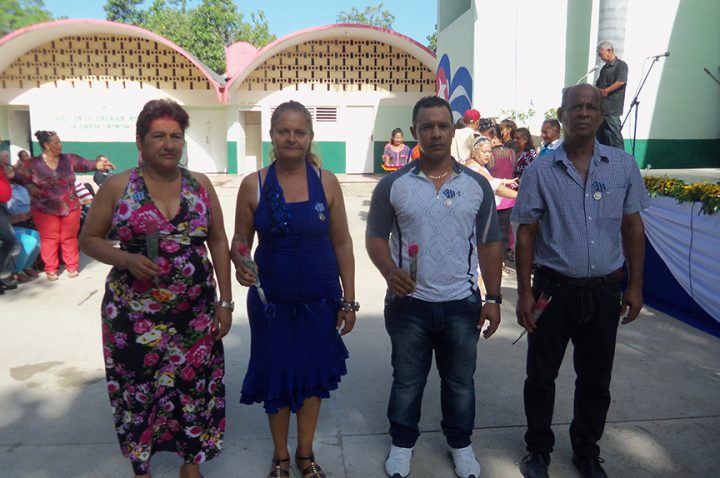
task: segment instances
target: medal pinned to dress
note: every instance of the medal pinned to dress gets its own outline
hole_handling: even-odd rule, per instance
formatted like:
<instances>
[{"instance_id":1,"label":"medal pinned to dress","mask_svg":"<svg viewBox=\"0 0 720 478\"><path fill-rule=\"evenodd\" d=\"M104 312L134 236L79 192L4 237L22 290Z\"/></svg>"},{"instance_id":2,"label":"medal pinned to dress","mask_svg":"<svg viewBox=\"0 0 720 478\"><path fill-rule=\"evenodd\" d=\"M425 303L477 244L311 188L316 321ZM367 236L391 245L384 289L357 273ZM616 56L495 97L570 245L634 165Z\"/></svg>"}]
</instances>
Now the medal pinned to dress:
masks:
<instances>
[{"instance_id":1,"label":"medal pinned to dress","mask_svg":"<svg viewBox=\"0 0 720 478\"><path fill-rule=\"evenodd\" d=\"M325 207L323 203L319 202L315 204L314 208L318 213L318 217L321 221L325 221L326 220L326 216L324 212L325 211Z\"/></svg>"}]
</instances>

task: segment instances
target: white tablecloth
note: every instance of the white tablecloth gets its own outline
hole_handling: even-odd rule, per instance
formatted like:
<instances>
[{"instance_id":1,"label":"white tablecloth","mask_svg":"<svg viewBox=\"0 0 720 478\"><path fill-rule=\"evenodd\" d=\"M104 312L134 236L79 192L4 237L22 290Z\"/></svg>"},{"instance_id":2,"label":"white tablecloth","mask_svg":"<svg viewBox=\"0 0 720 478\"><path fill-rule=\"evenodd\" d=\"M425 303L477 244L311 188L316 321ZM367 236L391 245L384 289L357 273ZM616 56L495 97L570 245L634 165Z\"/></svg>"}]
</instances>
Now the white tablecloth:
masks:
<instances>
[{"instance_id":1,"label":"white tablecloth","mask_svg":"<svg viewBox=\"0 0 720 478\"><path fill-rule=\"evenodd\" d=\"M645 226L646 236L673 275L690 297L712 317L720 323L720 214L711 215L699 214L700 203L678 203L674 198L657 196L651 200L651 207L641 213Z\"/></svg>"}]
</instances>

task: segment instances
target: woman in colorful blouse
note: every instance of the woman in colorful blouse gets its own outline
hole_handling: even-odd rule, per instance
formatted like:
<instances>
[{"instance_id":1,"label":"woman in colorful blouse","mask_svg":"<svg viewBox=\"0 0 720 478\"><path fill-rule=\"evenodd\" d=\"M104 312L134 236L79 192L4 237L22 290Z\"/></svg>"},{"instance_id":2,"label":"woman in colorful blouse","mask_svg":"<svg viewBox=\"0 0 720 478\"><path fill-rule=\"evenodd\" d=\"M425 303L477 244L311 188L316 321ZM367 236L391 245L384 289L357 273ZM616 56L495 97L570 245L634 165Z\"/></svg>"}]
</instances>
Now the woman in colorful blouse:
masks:
<instances>
[{"instance_id":1,"label":"woman in colorful blouse","mask_svg":"<svg viewBox=\"0 0 720 478\"><path fill-rule=\"evenodd\" d=\"M410 148L404 144L404 140L403 133L401 128L395 128L392 132L390 141L385 146L382 159L383 159L383 169L387 171L393 171L400 168L409 162L410 154Z\"/></svg>"},{"instance_id":2,"label":"woman in colorful blouse","mask_svg":"<svg viewBox=\"0 0 720 478\"><path fill-rule=\"evenodd\" d=\"M43 151L40 155L25 161L18 162L14 181L27 187L31 194L31 203L33 220L41 236L41 257L45 265L46 278L51 281L57 280L59 263L58 252L60 248L69 278L78 277L79 251L77 238L80 226L80 204L75 191L75 171L83 172L114 169L114 165L106 159L95 161L70 153L66 154L62 153L62 142L55 131L37 131L35 135Z\"/></svg>"},{"instance_id":3,"label":"woman in colorful blouse","mask_svg":"<svg viewBox=\"0 0 720 478\"><path fill-rule=\"evenodd\" d=\"M532 138L532 137L528 128L521 127L517 129L514 136L514 139L520 150L518 154L515 169L515 176L520 179L524 170L538 155Z\"/></svg>"}]
</instances>

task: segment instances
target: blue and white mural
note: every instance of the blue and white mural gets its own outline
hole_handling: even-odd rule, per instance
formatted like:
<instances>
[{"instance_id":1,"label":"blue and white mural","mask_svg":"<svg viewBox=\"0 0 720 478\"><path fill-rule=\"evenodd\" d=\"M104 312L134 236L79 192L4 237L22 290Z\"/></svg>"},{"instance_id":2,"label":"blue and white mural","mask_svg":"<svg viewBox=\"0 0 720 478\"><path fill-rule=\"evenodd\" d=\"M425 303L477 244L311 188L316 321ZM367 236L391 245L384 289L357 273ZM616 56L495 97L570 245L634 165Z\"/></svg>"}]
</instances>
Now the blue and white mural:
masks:
<instances>
[{"instance_id":1,"label":"blue and white mural","mask_svg":"<svg viewBox=\"0 0 720 478\"><path fill-rule=\"evenodd\" d=\"M440 59L436 75L436 95L445 99L449 102L453 111L453 120L456 121L463 116L464 112L472 107L472 77L470 73L464 66L457 69L453 74L451 68L449 56L445 53Z\"/></svg>"}]
</instances>

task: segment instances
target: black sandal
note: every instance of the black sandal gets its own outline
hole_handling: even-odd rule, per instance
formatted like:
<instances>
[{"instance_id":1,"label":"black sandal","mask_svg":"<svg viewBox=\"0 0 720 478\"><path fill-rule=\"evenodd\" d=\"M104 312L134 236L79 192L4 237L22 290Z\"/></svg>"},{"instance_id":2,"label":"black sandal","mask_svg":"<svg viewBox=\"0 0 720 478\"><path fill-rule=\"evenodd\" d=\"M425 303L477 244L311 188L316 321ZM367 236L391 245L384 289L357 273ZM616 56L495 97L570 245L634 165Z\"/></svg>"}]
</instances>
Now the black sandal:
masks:
<instances>
[{"instance_id":1,"label":"black sandal","mask_svg":"<svg viewBox=\"0 0 720 478\"><path fill-rule=\"evenodd\" d=\"M325 474L321 467L316 463L314 455L312 455L308 457L295 456L297 457L295 459L299 469L300 469L299 461L301 460L310 462L310 465L304 469L301 469L301 472L304 478L326 478ZM308 475L307 477L304 475Z\"/></svg>"},{"instance_id":2,"label":"black sandal","mask_svg":"<svg viewBox=\"0 0 720 478\"><path fill-rule=\"evenodd\" d=\"M274 478L289 477L289 470L285 470L281 468L281 463L288 462L289 464L290 458L281 459L277 458L273 458L272 463L273 461L273 467L272 471L268 474L268 478Z\"/></svg>"}]
</instances>

